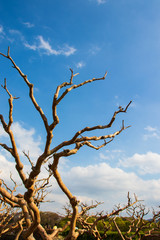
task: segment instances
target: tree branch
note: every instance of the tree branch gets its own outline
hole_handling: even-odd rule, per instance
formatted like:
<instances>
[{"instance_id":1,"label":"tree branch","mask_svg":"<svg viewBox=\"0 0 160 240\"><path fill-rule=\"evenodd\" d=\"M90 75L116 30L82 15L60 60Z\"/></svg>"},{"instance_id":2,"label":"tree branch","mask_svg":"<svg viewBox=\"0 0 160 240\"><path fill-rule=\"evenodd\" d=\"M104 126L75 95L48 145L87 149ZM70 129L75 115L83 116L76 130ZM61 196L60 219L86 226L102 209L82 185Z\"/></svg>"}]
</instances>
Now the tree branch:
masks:
<instances>
[{"instance_id":1,"label":"tree branch","mask_svg":"<svg viewBox=\"0 0 160 240\"><path fill-rule=\"evenodd\" d=\"M8 46L8 50L7 55L0 53L0 55L2 55L4 57L9 59L13 65L13 67L17 70L21 77L22 77L29 88L29 94L30 98L32 101L32 102L36 109L39 113L44 123L46 130L48 130L48 122L46 117L42 110L36 101L34 97L33 90L33 84L29 82L28 78L27 77L20 69L16 64L12 58L11 59L10 53L10 49Z\"/></svg>"}]
</instances>

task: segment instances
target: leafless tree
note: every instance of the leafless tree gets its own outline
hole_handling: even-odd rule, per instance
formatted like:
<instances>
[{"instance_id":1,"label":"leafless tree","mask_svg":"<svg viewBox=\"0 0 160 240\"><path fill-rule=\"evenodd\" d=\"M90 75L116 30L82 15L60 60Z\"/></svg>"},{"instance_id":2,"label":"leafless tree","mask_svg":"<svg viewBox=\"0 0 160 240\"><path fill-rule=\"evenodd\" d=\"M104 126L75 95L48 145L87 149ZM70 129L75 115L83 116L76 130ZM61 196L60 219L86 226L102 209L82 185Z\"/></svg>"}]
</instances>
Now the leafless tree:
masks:
<instances>
[{"instance_id":1,"label":"leafless tree","mask_svg":"<svg viewBox=\"0 0 160 240\"><path fill-rule=\"evenodd\" d=\"M3 195L1 195L0 200L0 236L2 236L2 235L10 232L16 229L18 229L15 240L16 238L17 240L21 233L21 226L23 221L23 217L18 210L18 206L15 205L11 202ZM12 190L5 184L3 180L0 180L0 187L2 191L8 191L12 196L13 192L15 192L17 186L15 183L15 186L13 190ZM16 222L15 220L16 214L17 216ZM5 190L3 187L3 186L6 188ZM12 178L11 179L12 181Z\"/></svg>"},{"instance_id":2,"label":"leafless tree","mask_svg":"<svg viewBox=\"0 0 160 240\"><path fill-rule=\"evenodd\" d=\"M68 82L64 82L58 86L53 97L52 104L52 120L49 124L48 119L44 112L36 100L34 94L34 85L28 80L27 75L22 72L10 55L10 48L8 48L7 55L0 53L0 55L10 61L16 71L17 71L28 88L29 92L29 97L35 109L40 116L46 132L46 139L43 152L38 158L34 165L28 154L24 153L31 164L31 170L29 175L26 174L17 147L14 134L12 130L13 118L13 101L16 99L8 89L6 78L2 86L9 98L9 119L6 121L1 113L0 120L4 130L8 134L11 143L11 147L4 143L0 143L1 147L11 154L15 161L15 167L20 178L24 186L24 194L18 194L12 193L4 186L2 186L2 179L0 183L0 193L3 199L5 199L8 204L13 207L19 207L22 211L25 224L25 228L22 230L24 239L33 239L33 232L38 229L42 237L47 240L54 239L55 235L64 229L58 229L50 235L47 234L45 230L40 224L41 222L39 209L38 207L40 202L44 200L45 195L44 193L45 183L38 187L37 182L43 164L47 164L47 159L52 157L52 161L49 165L49 177L44 181L48 182L50 177L54 177L56 180L60 188L67 197L72 207L72 217L66 226L70 225L70 230L65 240L77 239L79 232L75 231L76 223L78 215L78 207L79 201L75 198L62 180L61 176L58 170L58 167L61 157L67 157L76 154L83 146L87 146L96 150L100 149L110 143L112 140L129 126L125 127L123 121L120 129L111 134L104 134L99 136L95 136L94 131L97 130L105 130L111 128L118 114L125 113L131 103L131 100L125 108L120 107L113 114L110 121L106 124L102 125L97 125L89 127L87 126L79 130L69 139L67 139L56 146L50 147L53 140L53 133L56 127L59 123L59 118L57 114L57 107L69 92L76 89L93 82L106 79L107 71L102 78L94 78L84 81L79 84L74 84L73 79L79 73L74 74L72 69L70 69L71 73L71 77ZM90 133L88 137L86 133ZM99 145L95 144L99 141Z\"/></svg>"},{"instance_id":3,"label":"leafless tree","mask_svg":"<svg viewBox=\"0 0 160 240\"><path fill-rule=\"evenodd\" d=\"M159 220L160 212L155 213L154 210L151 218L147 220L146 216L147 216L150 211L151 210L147 209L145 205L143 205L141 201L137 201L139 202L136 204L134 204L130 207L126 209L126 214L125 218L129 223L128 230L122 233L121 227L120 227L116 221L117 216L114 217L113 220L114 225L122 239L123 240L131 240L136 239L141 240L146 239L150 239L155 236L156 238L158 235L158 240L160 236L160 234L159 229L160 231L160 225Z\"/></svg>"},{"instance_id":4,"label":"leafless tree","mask_svg":"<svg viewBox=\"0 0 160 240\"><path fill-rule=\"evenodd\" d=\"M135 194L135 198L133 202L131 200L128 193L128 199L127 203L123 206L118 205L109 213L104 213L104 211L98 212L95 215L94 213L90 214L90 210L95 209L100 205L104 203L100 202L96 202L90 205L82 203L79 206L80 210L77 217L77 222L80 226L80 228L76 230L78 234L82 234L87 233L94 236L96 240L102 240L107 238L107 232L112 229L112 227L111 223L114 222L115 224L115 220L117 216L121 213L127 210L130 211L134 205L136 205L139 201ZM68 219L72 218L72 210L68 204L65 208L66 214L67 215ZM103 235L101 235L99 230L98 227L100 221L103 225ZM120 230L117 225L118 232L122 237L122 234ZM92 219L92 221L89 220Z\"/></svg>"},{"instance_id":5,"label":"leafless tree","mask_svg":"<svg viewBox=\"0 0 160 240\"><path fill-rule=\"evenodd\" d=\"M81 203L79 206L80 210L77 217L77 223L80 227L76 230L80 235L86 233L93 236L96 240L100 240L107 239L109 232L113 231L117 231L122 240L131 240L136 239L140 240L151 239L151 237L158 237L155 239L159 239L160 235L160 212L153 211L152 217L148 221L146 217L150 211L143 204L141 200L138 200L137 196L134 197L134 201L132 201L128 192L128 202L123 206L119 205L114 207L116 208L109 213L104 213L104 211L99 212L90 214L90 210L95 209L100 205L104 203L100 202L97 202L90 205ZM72 218L72 210L68 204L65 208L66 212L66 215L68 219ZM100 231L98 225L100 221L103 226L103 235ZM121 225L124 218L127 223L125 227L125 232L122 228L123 225ZM116 228L113 230L113 226ZM120 218L122 221L119 221Z\"/></svg>"}]
</instances>

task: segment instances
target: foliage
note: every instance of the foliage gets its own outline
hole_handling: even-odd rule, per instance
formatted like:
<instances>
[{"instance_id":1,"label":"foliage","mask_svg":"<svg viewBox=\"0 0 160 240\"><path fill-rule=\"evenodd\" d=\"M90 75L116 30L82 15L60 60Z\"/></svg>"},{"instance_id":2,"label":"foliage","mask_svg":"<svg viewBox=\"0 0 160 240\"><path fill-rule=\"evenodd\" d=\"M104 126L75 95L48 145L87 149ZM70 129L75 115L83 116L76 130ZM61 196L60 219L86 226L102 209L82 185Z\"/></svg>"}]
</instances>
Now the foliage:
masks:
<instances>
[{"instance_id":1,"label":"foliage","mask_svg":"<svg viewBox=\"0 0 160 240\"><path fill-rule=\"evenodd\" d=\"M52 227L56 224L57 226L60 221L61 221L62 217L56 213L50 212L40 212L41 218L41 224L45 227L50 228L54 228Z\"/></svg>"}]
</instances>

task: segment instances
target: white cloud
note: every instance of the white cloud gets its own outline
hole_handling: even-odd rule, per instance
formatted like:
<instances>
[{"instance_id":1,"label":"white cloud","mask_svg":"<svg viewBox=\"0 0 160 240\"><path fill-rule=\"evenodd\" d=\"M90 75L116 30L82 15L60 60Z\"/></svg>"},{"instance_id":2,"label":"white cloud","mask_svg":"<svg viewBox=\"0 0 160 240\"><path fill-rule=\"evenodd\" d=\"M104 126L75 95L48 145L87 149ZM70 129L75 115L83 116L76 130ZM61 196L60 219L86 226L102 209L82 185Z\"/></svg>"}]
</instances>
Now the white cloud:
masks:
<instances>
[{"instance_id":1,"label":"white cloud","mask_svg":"<svg viewBox=\"0 0 160 240\"><path fill-rule=\"evenodd\" d=\"M100 159L105 160L109 160L110 158L111 157L104 155L106 154L101 153L99 154L100 158Z\"/></svg>"},{"instance_id":2,"label":"white cloud","mask_svg":"<svg viewBox=\"0 0 160 240\"><path fill-rule=\"evenodd\" d=\"M77 68L81 68L85 66L85 63L82 61L81 61L77 63L76 66Z\"/></svg>"},{"instance_id":3,"label":"white cloud","mask_svg":"<svg viewBox=\"0 0 160 240\"><path fill-rule=\"evenodd\" d=\"M0 25L0 40L4 39L5 34L4 29L2 25Z\"/></svg>"},{"instance_id":4,"label":"white cloud","mask_svg":"<svg viewBox=\"0 0 160 240\"><path fill-rule=\"evenodd\" d=\"M5 183L7 183L8 186L13 186L13 182L11 182L10 178L10 174L12 174L12 177L17 184L20 185L22 183L16 169L16 165L13 159L9 158L8 158L2 154L4 153L2 151L0 154L0 167L1 165L0 172L0 179L3 179ZM30 165L24 165L24 168L25 172L29 172L30 168ZM11 160L8 160L9 159ZM22 189L22 186L21 187Z\"/></svg>"},{"instance_id":5,"label":"white cloud","mask_svg":"<svg viewBox=\"0 0 160 240\"><path fill-rule=\"evenodd\" d=\"M145 127L147 128L143 128L149 132L153 132L157 131L157 128L154 128L150 126Z\"/></svg>"},{"instance_id":6,"label":"white cloud","mask_svg":"<svg viewBox=\"0 0 160 240\"><path fill-rule=\"evenodd\" d=\"M120 190L123 190L125 185L129 188L129 182L131 181L127 181L130 179L129 175L133 176L135 178L134 173L130 174L126 173L122 170L119 168L113 168L108 164L103 162L103 163L98 164L94 165L90 165L86 167L82 167L78 166L79 167L73 167L68 173L67 172L65 177L70 180L71 183L72 181L71 188L75 191L87 194L88 197L88 193L89 194L94 197L97 195L97 197L101 197L102 196L98 194L103 192L101 191L107 191L107 192L111 191L115 191L116 192ZM121 183L124 181L123 185ZM107 193L102 194L103 195Z\"/></svg>"},{"instance_id":7,"label":"white cloud","mask_svg":"<svg viewBox=\"0 0 160 240\"><path fill-rule=\"evenodd\" d=\"M128 168L136 167L136 169L139 173L143 175L146 174L153 174L160 173L160 154L151 152L147 152L146 154L139 154L137 153L132 156L133 157L126 158L122 160L120 160L120 166L122 166Z\"/></svg>"},{"instance_id":8,"label":"white cloud","mask_svg":"<svg viewBox=\"0 0 160 240\"><path fill-rule=\"evenodd\" d=\"M95 1L94 2L96 1L99 5L102 4L106 3L106 0L88 0L91 2Z\"/></svg>"},{"instance_id":9,"label":"white cloud","mask_svg":"<svg viewBox=\"0 0 160 240\"><path fill-rule=\"evenodd\" d=\"M98 5L99 4L103 4L106 3L106 0L97 0Z\"/></svg>"},{"instance_id":10,"label":"white cloud","mask_svg":"<svg viewBox=\"0 0 160 240\"><path fill-rule=\"evenodd\" d=\"M149 180L143 179L133 172L134 168L138 169L141 174L152 173L160 173L160 154L149 152L145 154L134 154L132 157L121 160L119 167L112 167L108 164L104 162L93 165L89 165L85 167L79 166L69 168L70 163L64 158L61 159L59 169L61 175L64 182L69 189L78 199L89 203L93 200L104 201L103 209L106 211L113 209L114 205L120 203L124 204L127 199L127 193L129 190L131 194L136 193L139 198L145 200L148 205L154 207L159 202L160 188L160 179L155 179ZM13 124L12 128L16 136L15 139L20 152L24 150L27 152L29 149L31 158L36 158L41 152L40 146L41 142L40 138L35 137L36 132L33 128L29 129L24 128L19 122ZM42 205L43 209L58 211L61 211L62 206L67 202L67 199L57 184L53 176L51 179L52 188L48 189L53 191L48 197L51 200L55 202ZM0 177L9 182L10 170L18 184L20 181L15 169L15 163L11 159L7 159L3 154L3 152L0 152L0 164L1 168ZM127 172L120 168L121 166L132 169L132 172ZM109 152L110 153L118 154L123 151L116 149ZM27 164L24 164L24 169L28 172L30 168L28 161ZM47 171L42 171L42 177L46 177ZM102 153L101 157L105 160L106 156ZM1 138L6 136L1 132Z\"/></svg>"},{"instance_id":11,"label":"white cloud","mask_svg":"<svg viewBox=\"0 0 160 240\"><path fill-rule=\"evenodd\" d=\"M99 155L100 159L105 160L111 160L116 159L117 160L121 155L122 153L123 155L124 151L120 149L115 149L111 150L104 150L106 151L102 153L101 151Z\"/></svg>"},{"instance_id":12,"label":"white cloud","mask_svg":"<svg viewBox=\"0 0 160 240\"><path fill-rule=\"evenodd\" d=\"M29 155L32 160L34 160L38 158L38 157L42 152L41 148L40 147L41 143L41 139L39 135L39 137L35 137L35 129L33 128L29 129L29 130L24 128L19 122L14 122L11 127L13 131L19 154L20 156L24 156L23 152L24 150L27 154L29 150ZM8 138L6 141L6 137L8 137L8 133L7 135L0 124L0 142L7 143L8 145ZM10 146L10 143L9 144Z\"/></svg>"},{"instance_id":13,"label":"white cloud","mask_svg":"<svg viewBox=\"0 0 160 240\"><path fill-rule=\"evenodd\" d=\"M158 133L154 132L151 134L144 134L143 139L146 140L150 139L151 138L160 139L160 135Z\"/></svg>"},{"instance_id":14,"label":"white cloud","mask_svg":"<svg viewBox=\"0 0 160 240\"><path fill-rule=\"evenodd\" d=\"M37 46L35 45L31 45L26 42L24 42L24 46L27 48L28 48L32 50L36 50L37 48Z\"/></svg>"},{"instance_id":15,"label":"white cloud","mask_svg":"<svg viewBox=\"0 0 160 240\"><path fill-rule=\"evenodd\" d=\"M42 52L42 54L51 55L62 55L69 56L75 53L76 51L77 50L73 47L68 45L63 46L65 47L60 48L57 50L53 49L49 42L45 40L44 40L43 36L38 36L37 38L37 42L35 44L31 45L26 42L24 42L25 47L26 47L32 50L41 50Z\"/></svg>"},{"instance_id":16,"label":"white cloud","mask_svg":"<svg viewBox=\"0 0 160 240\"><path fill-rule=\"evenodd\" d=\"M151 138L160 139L160 131L158 129L151 126L146 126L148 127L144 128L147 132L147 133L143 135L143 139L146 140L150 139Z\"/></svg>"},{"instance_id":17,"label":"white cloud","mask_svg":"<svg viewBox=\"0 0 160 240\"><path fill-rule=\"evenodd\" d=\"M21 124L17 122L13 124L12 127L15 138L16 143L19 150L19 154L22 156L24 156L23 152L24 150L27 154L29 150L29 153L30 157L35 160L41 153L42 152L40 147L41 141L40 137L39 137L35 139L35 130L32 128L28 130L28 129L23 128Z\"/></svg>"},{"instance_id":18,"label":"white cloud","mask_svg":"<svg viewBox=\"0 0 160 240\"><path fill-rule=\"evenodd\" d=\"M40 137L36 137L35 131L34 128L30 128L29 130L23 127L21 123L16 122L14 123L13 123L11 127L13 131L19 155L23 164L24 164L24 170L26 173L30 171L30 167L31 167L29 162L24 156L23 152L24 150L27 154L29 150L29 155L32 162L36 162L35 161L39 156L42 152L41 147L40 149L41 141ZM7 182L10 182L9 176L11 171L13 178L19 185L21 183L20 179L16 171L15 167L15 163L13 158L7 151L2 148L0 152L0 178L1 178ZM5 143L9 146L11 146L10 142L5 138L8 136L3 130L2 126L0 124L0 142ZM47 174L42 171L42 176L47 176L45 175Z\"/></svg>"},{"instance_id":19,"label":"white cloud","mask_svg":"<svg viewBox=\"0 0 160 240\"><path fill-rule=\"evenodd\" d=\"M81 167L79 166L71 168L70 171L62 171L62 177L64 182L69 188L72 193L77 196L84 197L89 198L89 202L91 200L105 201L103 207L105 211L112 209L114 205L120 203L124 204L126 201L127 192L129 191L131 194L135 193L140 200L145 200L148 205L155 205L159 202L158 196L160 193L160 179L156 180L144 180L136 175L134 172L128 173L123 170L119 168L113 168L108 164L103 162L99 164L94 165L90 165L86 167Z\"/></svg>"},{"instance_id":20,"label":"white cloud","mask_svg":"<svg viewBox=\"0 0 160 240\"><path fill-rule=\"evenodd\" d=\"M131 197L135 193L140 200L145 200L145 205L154 207L159 204L160 186L160 179L146 180L139 177L133 172L129 173L117 167L112 167L108 164L103 162L99 164L89 165L85 167L79 166L73 167L69 170L67 163L69 163L65 159L61 159L59 171L62 177L63 181L72 193L74 195L81 201L91 203L92 200L103 201L104 203L102 207L104 211L111 211L115 204L125 204L127 201L127 194L129 190ZM42 207L43 211L46 210L58 211L62 212L62 208L68 201L67 197L63 193L56 182L53 176L51 182L52 187L48 189L52 191L46 198L54 202L43 204ZM15 169L15 163L7 161L5 157L0 154L0 160L1 170L0 177L6 181L10 180L9 179L10 170L12 170L13 175L18 184L20 181ZM42 171L42 177L46 176L47 172ZM30 168L25 165L26 170ZM30 136L33 132L30 130Z\"/></svg>"},{"instance_id":21,"label":"white cloud","mask_svg":"<svg viewBox=\"0 0 160 240\"><path fill-rule=\"evenodd\" d=\"M4 137L8 137L8 135L4 130L1 124L0 126L0 138Z\"/></svg>"},{"instance_id":22,"label":"white cloud","mask_svg":"<svg viewBox=\"0 0 160 240\"><path fill-rule=\"evenodd\" d=\"M114 153L122 153L124 151L120 149L115 149L111 151Z\"/></svg>"},{"instance_id":23,"label":"white cloud","mask_svg":"<svg viewBox=\"0 0 160 240\"><path fill-rule=\"evenodd\" d=\"M76 51L76 49L72 46L67 45L69 44L64 44L64 46L57 49L53 49L49 42L44 39L43 36L40 35L36 37L34 44L29 44L26 40L22 33L19 30L11 29L10 28L9 33L13 35L17 35L25 47L31 50L38 51L40 51L41 54L50 55L63 55L69 57L67 56L73 55Z\"/></svg>"},{"instance_id":24,"label":"white cloud","mask_svg":"<svg viewBox=\"0 0 160 240\"><path fill-rule=\"evenodd\" d=\"M22 34L19 30L11 29L9 31L10 34L19 35L20 36L22 40L24 40L24 36Z\"/></svg>"},{"instance_id":25,"label":"white cloud","mask_svg":"<svg viewBox=\"0 0 160 240\"><path fill-rule=\"evenodd\" d=\"M0 25L0 34L1 34L5 33L3 31L3 27L4 26Z\"/></svg>"},{"instance_id":26,"label":"white cloud","mask_svg":"<svg viewBox=\"0 0 160 240\"><path fill-rule=\"evenodd\" d=\"M92 44L89 50L89 52L91 55L95 55L99 53L97 52L100 52L101 48L99 46Z\"/></svg>"},{"instance_id":27,"label":"white cloud","mask_svg":"<svg viewBox=\"0 0 160 240\"><path fill-rule=\"evenodd\" d=\"M8 182L10 179L9 178L11 171L13 175L14 176L14 180L17 181L19 180L15 169L15 165L14 162L11 162L7 160L4 156L0 154L0 167L1 165L0 178L2 179L6 182Z\"/></svg>"},{"instance_id":28,"label":"white cloud","mask_svg":"<svg viewBox=\"0 0 160 240\"><path fill-rule=\"evenodd\" d=\"M42 36L38 36L37 38L39 41L39 45L37 47L38 49L42 49L45 50L48 55L53 55L51 54L58 55L59 54L58 51L57 51L53 49L52 48L49 43L50 42L45 41Z\"/></svg>"},{"instance_id":29,"label":"white cloud","mask_svg":"<svg viewBox=\"0 0 160 240\"><path fill-rule=\"evenodd\" d=\"M7 37L9 38L7 39L11 42L14 42L15 41L15 37L18 37L18 41L19 39L23 44L24 46L26 42L26 41L22 33L18 30L14 29L10 29L9 32L11 35ZM12 38L9 37L11 36Z\"/></svg>"},{"instance_id":30,"label":"white cloud","mask_svg":"<svg viewBox=\"0 0 160 240\"><path fill-rule=\"evenodd\" d=\"M33 24L29 22L25 22L23 23L27 28L31 28L34 27L34 24Z\"/></svg>"},{"instance_id":31,"label":"white cloud","mask_svg":"<svg viewBox=\"0 0 160 240\"><path fill-rule=\"evenodd\" d=\"M58 51L60 55L61 54L67 56L69 56L75 53L77 50L73 47L66 45Z\"/></svg>"}]
</instances>

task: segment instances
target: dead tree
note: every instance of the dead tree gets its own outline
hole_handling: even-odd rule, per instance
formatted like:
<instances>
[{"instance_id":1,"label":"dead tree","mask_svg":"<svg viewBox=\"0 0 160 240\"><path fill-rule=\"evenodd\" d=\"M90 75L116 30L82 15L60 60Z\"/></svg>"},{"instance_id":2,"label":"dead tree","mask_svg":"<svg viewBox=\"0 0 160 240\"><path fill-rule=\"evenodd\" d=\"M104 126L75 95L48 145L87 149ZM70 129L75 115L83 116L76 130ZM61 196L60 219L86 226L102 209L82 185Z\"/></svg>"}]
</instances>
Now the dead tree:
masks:
<instances>
[{"instance_id":1,"label":"dead tree","mask_svg":"<svg viewBox=\"0 0 160 240\"><path fill-rule=\"evenodd\" d=\"M128 200L127 204L123 206L119 205L115 207L115 208L112 212L104 214L104 211L93 214L89 214L89 211L104 203L98 202L90 205L81 203L79 206L80 210L77 217L77 222L80 227L76 230L80 235L86 233L93 236L96 240L100 240L107 239L109 232L113 231L113 226L115 226L114 232L116 230L122 240L131 240L136 239L140 240L151 239L151 237L158 237L155 239L159 239L160 235L160 212L153 211L152 219L151 217L148 221L146 217L150 211L142 203L142 201L137 199L136 194L133 202L131 199L128 192ZM124 218L128 222L125 232L121 227L119 223L118 218L119 218L123 221ZM68 205L65 208L68 219L72 218L72 212ZM98 227L100 221L103 226L103 234L101 233Z\"/></svg>"},{"instance_id":2,"label":"dead tree","mask_svg":"<svg viewBox=\"0 0 160 240\"><path fill-rule=\"evenodd\" d=\"M116 206L114 210L113 210L109 213L104 213L104 211L98 212L95 214L89 214L90 210L95 209L100 205L104 203L100 202L96 202L90 205L82 203L79 206L80 209L77 218L77 222L80 226L81 227L76 230L79 235L86 233L93 236L96 240L100 240L107 239L107 232L112 230L111 222L112 223L116 224L115 220L122 212L127 211L131 211L132 207L133 209L139 201L135 194L135 198L133 202L131 200L128 193L128 199L127 204L123 205L125 206L119 206L121 205ZM68 204L64 209L65 209L67 218L69 219L72 218L72 210ZM98 227L100 221L103 225L103 235L101 235L99 230ZM123 235L121 231L118 227L118 225L117 224L116 228L118 232L124 240ZM92 219L92 221L89 220Z\"/></svg>"},{"instance_id":3,"label":"dead tree","mask_svg":"<svg viewBox=\"0 0 160 240\"><path fill-rule=\"evenodd\" d=\"M135 205L135 204L130 207L126 209L126 214L125 219L130 223L128 227L128 230L122 233L121 227L120 227L116 221L117 216L114 217L113 220L115 227L122 239L123 240L131 240L136 239L140 240L147 239L151 239L153 235L154 236L159 238L156 239L159 239L160 235L159 231L160 229L160 221L159 223L160 212L155 213L154 210L152 216L149 220L145 219L149 212L149 209L146 209L145 205L143 205L139 200L138 204Z\"/></svg>"},{"instance_id":4,"label":"dead tree","mask_svg":"<svg viewBox=\"0 0 160 240\"><path fill-rule=\"evenodd\" d=\"M74 74L72 69L70 69L71 73L71 77L68 82L64 82L58 86L53 97L52 104L52 121L50 124L47 117L35 98L33 90L34 88L33 84L28 80L27 75L22 72L10 55L10 48L8 48L7 55L0 53L0 55L10 61L16 71L17 71L28 88L29 92L29 97L35 109L40 116L46 132L46 139L43 152L38 158L35 164L32 163L31 159L27 156L32 168L28 176L25 172L17 147L12 129L13 117L13 101L17 98L12 95L8 88L6 78L2 86L9 98L9 118L7 122L2 114L0 116L0 120L3 128L10 138L11 147L4 143L0 143L1 147L11 154L15 161L15 167L20 178L24 186L24 195L16 195L9 193L6 188L0 186L0 194L9 203L15 206L17 205L21 208L26 226L26 227L23 231L23 237L26 239L30 239L33 233L37 228L41 233L44 239L54 239L54 236L50 236L46 234L45 230L40 224L40 214L35 196L37 191L36 185L37 179L41 171L42 165L46 163L48 158L52 157L53 161L49 164L50 176L54 177L61 189L67 197L72 207L72 217L69 223L70 227L70 230L66 240L72 239L77 239L79 233L75 231L76 223L78 215L78 207L79 201L75 198L62 180L58 169L58 165L61 157L67 157L77 153L84 145L97 150L105 146L113 140L118 135L129 126L125 127L123 120L121 129L111 134L105 134L98 136L93 135L95 130L106 130L112 127L118 114L125 113L131 103L131 100L125 108L119 107L117 111L114 112L109 123L102 125L97 125L89 127L85 127L79 130L70 138L53 147L51 145L53 138L53 134L54 130L59 123L59 118L57 114L57 107L69 92L76 89L93 82L106 79L107 71L102 78L94 78L84 81L79 84L73 84L74 77L78 74ZM100 141L99 145L95 144ZM90 133L89 137L86 133Z\"/></svg>"},{"instance_id":5,"label":"dead tree","mask_svg":"<svg viewBox=\"0 0 160 240\"><path fill-rule=\"evenodd\" d=\"M18 210L19 210L18 205L15 205L2 195L0 197L0 237L4 234L8 233L15 230L16 229L17 231L15 240L16 239L18 239L20 234L21 234L21 226L23 222L24 219L22 215ZM8 193L10 192L11 196L15 191L17 186L15 182L15 186L12 190L5 184L3 180L0 180L0 188L2 191L3 192L4 190L3 186L7 189ZM10 177L11 179L12 181L12 177Z\"/></svg>"}]
</instances>

